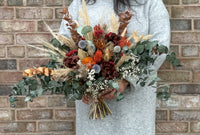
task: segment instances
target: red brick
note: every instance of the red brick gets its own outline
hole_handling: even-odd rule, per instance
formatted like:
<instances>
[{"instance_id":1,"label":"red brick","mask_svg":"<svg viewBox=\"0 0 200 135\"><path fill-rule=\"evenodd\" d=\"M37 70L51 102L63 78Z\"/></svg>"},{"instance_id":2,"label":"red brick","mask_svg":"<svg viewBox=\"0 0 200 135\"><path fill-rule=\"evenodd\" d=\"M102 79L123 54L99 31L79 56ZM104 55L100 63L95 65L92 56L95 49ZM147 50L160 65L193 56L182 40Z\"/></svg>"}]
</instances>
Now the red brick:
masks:
<instances>
[{"instance_id":1,"label":"red brick","mask_svg":"<svg viewBox=\"0 0 200 135\"><path fill-rule=\"evenodd\" d=\"M167 61L165 61L162 65L159 70L163 70L170 69L171 65L170 67L171 64Z\"/></svg>"},{"instance_id":2,"label":"red brick","mask_svg":"<svg viewBox=\"0 0 200 135\"><path fill-rule=\"evenodd\" d=\"M172 39L171 37L171 43L176 44L196 44L200 43L200 32L172 32L171 35Z\"/></svg>"},{"instance_id":3,"label":"red brick","mask_svg":"<svg viewBox=\"0 0 200 135\"><path fill-rule=\"evenodd\" d=\"M67 104L66 98L63 96L51 96L53 97L48 97L48 107L66 107L66 102Z\"/></svg>"},{"instance_id":4,"label":"red brick","mask_svg":"<svg viewBox=\"0 0 200 135\"><path fill-rule=\"evenodd\" d=\"M63 8L56 8L55 11L55 17L56 19L60 19L63 18L63 14L59 13L63 11ZM78 11L77 10L77 12L78 12Z\"/></svg>"},{"instance_id":5,"label":"red brick","mask_svg":"<svg viewBox=\"0 0 200 135\"><path fill-rule=\"evenodd\" d=\"M36 129L36 123L34 122L0 122L0 128L1 126L0 131L0 132L4 133L3 132L7 133L6 132L8 133L13 132L13 133L24 132L34 132Z\"/></svg>"},{"instance_id":6,"label":"red brick","mask_svg":"<svg viewBox=\"0 0 200 135\"><path fill-rule=\"evenodd\" d=\"M13 35L9 34L0 34L0 40L1 38L0 43L0 45L6 45L13 44Z\"/></svg>"},{"instance_id":7,"label":"red brick","mask_svg":"<svg viewBox=\"0 0 200 135\"><path fill-rule=\"evenodd\" d=\"M0 97L0 101L1 105L0 103L0 108L4 108L9 107L9 104L8 97Z\"/></svg>"},{"instance_id":8,"label":"red brick","mask_svg":"<svg viewBox=\"0 0 200 135\"><path fill-rule=\"evenodd\" d=\"M7 46L7 56L10 58L21 58L25 57L25 47L23 46Z\"/></svg>"},{"instance_id":9,"label":"red brick","mask_svg":"<svg viewBox=\"0 0 200 135\"><path fill-rule=\"evenodd\" d=\"M47 52L43 50L37 49L39 48L48 50L42 46L34 46L38 48L31 47L27 47L27 56L30 58L49 58L49 56L48 52Z\"/></svg>"},{"instance_id":10,"label":"red brick","mask_svg":"<svg viewBox=\"0 0 200 135\"><path fill-rule=\"evenodd\" d=\"M199 121L200 119L200 111L198 110L174 110L170 111L170 120L177 121Z\"/></svg>"},{"instance_id":11,"label":"red brick","mask_svg":"<svg viewBox=\"0 0 200 135\"><path fill-rule=\"evenodd\" d=\"M183 6L181 7L172 7L172 17L175 18L199 18L200 16L199 11L200 13L200 6Z\"/></svg>"},{"instance_id":12,"label":"red brick","mask_svg":"<svg viewBox=\"0 0 200 135\"><path fill-rule=\"evenodd\" d=\"M198 70L200 66L200 59L192 58L188 59L179 59L180 61L181 67L177 67L174 69L181 70Z\"/></svg>"},{"instance_id":13,"label":"red brick","mask_svg":"<svg viewBox=\"0 0 200 135\"><path fill-rule=\"evenodd\" d=\"M26 60L19 60L19 70L23 70L33 67L41 67L39 66L44 65L49 61L45 59L39 59L41 60L35 59L28 59Z\"/></svg>"},{"instance_id":14,"label":"red brick","mask_svg":"<svg viewBox=\"0 0 200 135\"><path fill-rule=\"evenodd\" d=\"M14 9L12 8L0 8L0 19L3 20L9 20L14 18Z\"/></svg>"},{"instance_id":15,"label":"red brick","mask_svg":"<svg viewBox=\"0 0 200 135\"><path fill-rule=\"evenodd\" d=\"M60 27L61 21L62 20L57 20L59 21L45 21L53 31L58 31ZM42 32L47 31L49 30L47 28L43 21L39 21L38 24L38 31Z\"/></svg>"},{"instance_id":16,"label":"red brick","mask_svg":"<svg viewBox=\"0 0 200 135\"><path fill-rule=\"evenodd\" d=\"M193 74L193 82L198 83L200 82L200 71L194 71Z\"/></svg>"},{"instance_id":17,"label":"red brick","mask_svg":"<svg viewBox=\"0 0 200 135\"><path fill-rule=\"evenodd\" d=\"M34 99L33 98L33 102L28 102L29 106L29 107L33 108L37 108L46 107L47 103L47 100L45 96L41 96L43 97L38 97Z\"/></svg>"},{"instance_id":18,"label":"red brick","mask_svg":"<svg viewBox=\"0 0 200 135\"><path fill-rule=\"evenodd\" d=\"M0 79L0 83L6 84L13 83L14 83L22 79L22 72L7 72L1 71L0 74L1 74Z\"/></svg>"},{"instance_id":19,"label":"red brick","mask_svg":"<svg viewBox=\"0 0 200 135\"><path fill-rule=\"evenodd\" d=\"M185 4L195 4L199 3L199 0L182 0L182 3Z\"/></svg>"},{"instance_id":20,"label":"red brick","mask_svg":"<svg viewBox=\"0 0 200 135\"><path fill-rule=\"evenodd\" d=\"M49 121L47 122L39 122L38 125L38 131L42 132L51 131L73 131L74 129L74 123L69 121L57 121L59 122L53 121Z\"/></svg>"},{"instance_id":21,"label":"red brick","mask_svg":"<svg viewBox=\"0 0 200 135\"><path fill-rule=\"evenodd\" d=\"M42 19L40 18L48 19L52 19L53 17L53 9L49 8L16 8L16 18L23 19Z\"/></svg>"},{"instance_id":22,"label":"red brick","mask_svg":"<svg viewBox=\"0 0 200 135\"><path fill-rule=\"evenodd\" d=\"M63 4L63 0L46 0L46 5L49 6L62 6Z\"/></svg>"},{"instance_id":23,"label":"red brick","mask_svg":"<svg viewBox=\"0 0 200 135\"><path fill-rule=\"evenodd\" d=\"M65 6L69 6L73 0L65 0Z\"/></svg>"},{"instance_id":24,"label":"red brick","mask_svg":"<svg viewBox=\"0 0 200 135\"><path fill-rule=\"evenodd\" d=\"M163 108L179 108L180 106L180 96L172 95L171 96L169 99L170 100L165 101L161 101L160 106Z\"/></svg>"},{"instance_id":25,"label":"red brick","mask_svg":"<svg viewBox=\"0 0 200 135\"><path fill-rule=\"evenodd\" d=\"M43 0L27 0L27 6L43 6Z\"/></svg>"},{"instance_id":26,"label":"red brick","mask_svg":"<svg viewBox=\"0 0 200 135\"><path fill-rule=\"evenodd\" d=\"M181 99L181 106L187 108L199 108L200 106L200 97L198 96L182 96Z\"/></svg>"},{"instance_id":27,"label":"red brick","mask_svg":"<svg viewBox=\"0 0 200 135\"><path fill-rule=\"evenodd\" d=\"M167 110L156 110L156 120L167 120Z\"/></svg>"},{"instance_id":28,"label":"red brick","mask_svg":"<svg viewBox=\"0 0 200 135\"><path fill-rule=\"evenodd\" d=\"M200 133L200 122L191 122L191 132L198 133Z\"/></svg>"},{"instance_id":29,"label":"red brick","mask_svg":"<svg viewBox=\"0 0 200 135\"><path fill-rule=\"evenodd\" d=\"M2 110L1 108L0 113L0 121L7 121L11 120L11 115L12 117L11 111L7 110Z\"/></svg>"},{"instance_id":30,"label":"red brick","mask_svg":"<svg viewBox=\"0 0 200 135\"><path fill-rule=\"evenodd\" d=\"M47 42L49 42L52 38L51 34L47 33L18 33L20 34L16 34L16 40L17 44L26 44L24 45L29 44L34 44L39 45L37 44L42 44L42 42L38 39L41 39Z\"/></svg>"},{"instance_id":31,"label":"red brick","mask_svg":"<svg viewBox=\"0 0 200 135\"><path fill-rule=\"evenodd\" d=\"M16 70L17 68L17 64L15 59L3 59L1 60L0 58L0 70Z\"/></svg>"},{"instance_id":32,"label":"red brick","mask_svg":"<svg viewBox=\"0 0 200 135\"><path fill-rule=\"evenodd\" d=\"M162 81L167 82L174 82L172 83L179 82L189 82L191 79L191 73L187 71L166 71L162 70L164 71L159 71L158 73L158 77L162 79Z\"/></svg>"},{"instance_id":33,"label":"red brick","mask_svg":"<svg viewBox=\"0 0 200 135\"><path fill-rule=\"evenodd\" d=\"M53 135L76 135L75 132L71 131L67 131L69 132L56 133Z\"/></svg>"},{"instance_id":34,"label":"red brick","mask_svg":"<svg viewBox=\"0 0 200 135\"><path fill-rule=\"evenodd\" d=\"M170 93L181 94L181 95L188 94L200 94L199 88L200 90L200 84L173 84L175 85L170 85Z\"/></svg>"},{"instance_id":35,"label":"red brick","mask_svg":"<svg viewBox=\"0 0 200 135\"><path fill-rule=\"evenodd\" d=\"M191 45L189 46L182 46L182 56L185 57L198 57L199 56L199 52L200 50L198 45Z\"/></svg>"},{"instance_id":36,"label":"red brick","mask_svg":"<svg viewBox=\"0 0 200 135\"><path fill-rule=\"evenodd\" d=\"M34 32L35 30L35 23L32 21L23 21L13 20L11 21L1 21L0 24L0 31L7 32L20 32L18 31L23 32Z\"/></svg>"},{"instance_id":37,"label":"red brick","mask_svg":"<svg viewBox=\"0 0 200 135\"><path fill-rule=\"evenodd\" d=\"M4 46L0 46L0 58L6 57L5 56L5 47Z\"/></svg>"},{"instance_id":38,"label":"red brick","mask_svg":"<svg viewBox=\"0 0 200 135\"><path fill-rule=\"evenodd\" d=\"M57 109L59 110L55 110L55 118L61 120L66 120L75 119L76 112L75 109Z\"/></svg>"},{"instance_id":39,"label":"red brick","mask_svg":"<svg viewBox=\"0 0 200 135\"><path fill-rule=\"evenodd\" d=\"M17 120L43 120L52 119L53 111L48 109L49 110L45 109L42 109L38 110L18 110L17 113Z\"/></svg>"},{"instance_id":40,"label":"red brick","mask_svg":"<svg viewBox=\"0 0 200 135\"><path fill-rule=\"evenodd\" d=\"M7 0L7 5L10 6L23 6L23 0Z\"/></svg>"},{"instance_id":41,"label":"red brick","mask_svg":"<svg viewBox=\"0 0 200 135\"><path fill-rule=\"evenodd\" d=\"M178 5L179 4L179 0L163 0L163 2L167 5Z\"/></svg>"},{"instance_id":42,"label":"red brick","mask_svg":"<svg viewBox=\"0 0 200 135\"><path fill-rule=\"evenodd\" d=\"M25 100L25 97L16 97L16 101L14 103L15 107L14 105L14 108L26 108L27 106L27 102L23 101Z\"/></svg>"},{"instance_id":43,"label":"red brick","mask_svg":"<svg viewBox=\"0 0 200 135\"><path fill-rule=\"evenodd\" d=\"M188 123L184 122L156 122L156 132L159 133L183 133L188 131Z\"/></svg>"}]
</instances>

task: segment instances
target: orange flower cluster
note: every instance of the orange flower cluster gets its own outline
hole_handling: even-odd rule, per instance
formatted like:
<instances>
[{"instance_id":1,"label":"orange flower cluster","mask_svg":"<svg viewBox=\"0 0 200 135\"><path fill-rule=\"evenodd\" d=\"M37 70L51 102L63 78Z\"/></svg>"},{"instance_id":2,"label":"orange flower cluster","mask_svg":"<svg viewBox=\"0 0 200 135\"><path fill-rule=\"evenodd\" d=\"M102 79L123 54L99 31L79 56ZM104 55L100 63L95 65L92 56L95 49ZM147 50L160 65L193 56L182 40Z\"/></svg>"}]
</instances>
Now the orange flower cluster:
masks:
<instances>
[{"instance_id":1,"label":"orange flower cluster","mask_svg":"<svg viewBox=\"0 0 200 135\"><path fill-rule=\"evenodd\" d=\"M38 67L37 69L33 68L31 68L24 70L23 75L24 76L33 77L33 76L38 74L39 75L45 74L43 75L48 76L50 76L52 74L52 70L48 68L44 67Z\"/></svg>"},{"instance_id":2,"label":"orange flower cluster","mask_svg":"<svg viewBox=\"0 0 200 135\"><path fill-rule=\"evenodd\" d=\"M118 43L118 44L121 48L121 49L125 46L130 46L131 42L132 41L127 40L127 37L125 36L123 38L122 37Z\"/></svg>"},{"instance_id":3,"label":"orange flower cluster","mask_svg":"<svg viewBox=\"0 0 200 135\"><path fill-rule=\"evenodd\" d=\"M97 50L94 56L94 61L97 63L101 62L103 55L101 50Z\"/></svg>"},{"instance_id":4,"label":"orange flower cluster","mask_svg":"<svg viewBox=\"0 0 200 135\"><path fill-rule=\"evenodd\" d=\"M85 58L80 62L85 65L90 69L92 69L92 66L96 64L96 63L93 59L92 57L87 57Z\"/></svg>"}]
</instances>

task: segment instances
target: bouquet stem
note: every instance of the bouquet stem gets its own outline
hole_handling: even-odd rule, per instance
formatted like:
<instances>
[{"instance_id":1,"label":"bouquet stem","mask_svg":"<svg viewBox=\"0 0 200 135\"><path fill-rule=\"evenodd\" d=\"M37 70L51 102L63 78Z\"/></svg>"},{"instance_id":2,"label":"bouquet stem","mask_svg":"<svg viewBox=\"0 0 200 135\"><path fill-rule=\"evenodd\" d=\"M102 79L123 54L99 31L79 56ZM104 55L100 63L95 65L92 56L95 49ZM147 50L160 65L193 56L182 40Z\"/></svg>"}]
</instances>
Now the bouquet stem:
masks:
<instances>
[{"instance_id":1,"label":"bouquet stem","mask_svg":"<svg viewBox=\"0 0 200 135\"><path fill-rule=\"evenodd\" d=\"M100 118L102 121L107 115L111 114L109 115L112 115L112 113L109 108L108 106L103 99L99 98L99 102L95 102L90 105L90 109L88 113L89 118L92 118L94 120Z\"/></svg>"}]
</instances>

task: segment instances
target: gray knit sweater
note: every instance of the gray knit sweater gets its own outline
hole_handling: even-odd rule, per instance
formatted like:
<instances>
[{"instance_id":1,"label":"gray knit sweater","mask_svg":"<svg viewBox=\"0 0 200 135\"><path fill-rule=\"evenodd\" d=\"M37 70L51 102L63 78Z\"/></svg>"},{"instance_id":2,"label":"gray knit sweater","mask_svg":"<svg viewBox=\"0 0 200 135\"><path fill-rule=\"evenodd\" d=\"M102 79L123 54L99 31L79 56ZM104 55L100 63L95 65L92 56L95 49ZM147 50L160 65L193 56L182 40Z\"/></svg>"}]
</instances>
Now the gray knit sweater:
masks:
<instances>
[{"instance_id":1,"label":"gray knit sweater","mask_svg":"<svg viewBox=\"0 0 200 135\"><path fill-rule=\"evenodd\" d=\"M112 116L108 116L103 120L89 120L87 114L90 107L80 101L76 101L76 135L155 135L155 121L156 99L156 89L151 87L141 87L135 84L135 81L130 78L127 78L131 84L130 88L127 88L124 93L125 97L124 99L118 102L114 100L107 102L113 114ZM169 47L170 40L170 29L169 16L167 11L162 1L163 0L137 0L143 4L138 4L133 0L131 2L134 15L131 20L128 26L128 35L130 35L134 29L140 34L146 35L151 34L152 36L151 40L158 40L160 44L167 45L165 46ZM92 26L96 25L103 18L104 22L109 23L109 18L110 12L113 11L113 0L98 0L94 5L88 5L88 10L91 21ZM82 21L78 13L79 9L81 6L81 0L73 0L73 1L69 8L69 11L73 18L74 19L81 23ZM157 71L162 64L165 59L165 55L162 55L157 59L155 63L152 67ZM67 22L63 20L60 29L59 33L66 36L70 36L69 31L65 25Z\"/></svg>"}]
</instances>

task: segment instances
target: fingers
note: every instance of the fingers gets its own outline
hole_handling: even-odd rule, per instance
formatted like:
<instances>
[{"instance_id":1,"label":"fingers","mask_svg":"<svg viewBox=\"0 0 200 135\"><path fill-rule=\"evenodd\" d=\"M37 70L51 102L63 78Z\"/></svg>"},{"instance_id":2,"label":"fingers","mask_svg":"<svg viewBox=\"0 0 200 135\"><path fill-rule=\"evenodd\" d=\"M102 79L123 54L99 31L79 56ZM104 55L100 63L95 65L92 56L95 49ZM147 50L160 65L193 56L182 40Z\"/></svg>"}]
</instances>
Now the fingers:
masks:
<instances>
[{"instance_id":1,"label":"fingers","mask_svg":"<svg viewBox=\"0 0 200 135\"><path fill-rule=\"evenodd\" d=\"M108 89L110 90L106 90L100 93L99 96L101 97L113 91L113 89Z\"/></svg>"},{"instance_id":2,"label":"fingers","mask_svg":"<svg viewBox=\"0 0 200 135\"><path fill-rule=\"evenodd\" d=\"M109 93L102 96L103 99L107 100L111 100L115 98L115 95L114 95L116 91L117 90L111 90L113 91Z\"/></svg>"},{"instance_id":3,"label":"fingers","mask_svg":"<svg viewBox=\"0 0 200 135\"><path fill-rule=\"evenodd\" d=\"M82 100L85 104L89 104L89 100L88 96L84 95L82 98Z\"/></svg>"}]
</instances>

